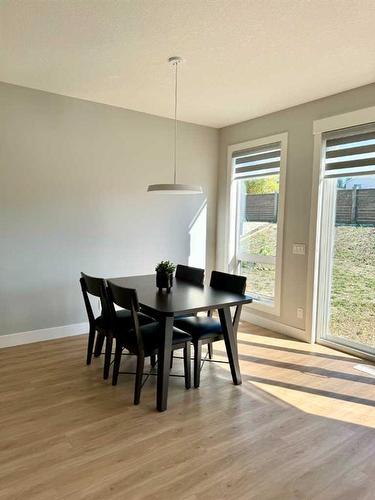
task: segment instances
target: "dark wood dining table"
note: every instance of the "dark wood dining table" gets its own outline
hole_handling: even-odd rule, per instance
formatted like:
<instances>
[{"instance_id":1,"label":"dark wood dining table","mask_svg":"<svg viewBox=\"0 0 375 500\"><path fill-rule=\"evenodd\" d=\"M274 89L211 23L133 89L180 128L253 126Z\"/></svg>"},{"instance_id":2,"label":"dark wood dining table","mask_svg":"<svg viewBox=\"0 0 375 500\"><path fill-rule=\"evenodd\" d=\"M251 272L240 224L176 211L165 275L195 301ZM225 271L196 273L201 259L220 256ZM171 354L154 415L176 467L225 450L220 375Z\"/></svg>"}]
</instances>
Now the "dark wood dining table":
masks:
<instances>
[{"instance_id":1,"label":"dark wood dining table","mask_svg":"<svg viewBox=\"0 0 375 500\"><path fill-rule=\"evenodd\" d=\"M173 287L168 294L166 290L160 291L156 288L155 275L141 275L139 276L128 276L115 278L107 280L117 285L137 290L139 303L142 311L160 321L163 333L160 337L158 355L157 394L157 409L164 412L167 408L168 387L170 368L172 339L174 318L178 316L212 310L218 310L220 320L233 381L236 386L242 384L238 358L237 343L237 332L242 305L253 302L249 295L242 295L219 290L207 285L202 286L191 284L185 281L174 279ZM237 305L237 312L232 320L231 307Z\"/></svg>"}]
</instances>

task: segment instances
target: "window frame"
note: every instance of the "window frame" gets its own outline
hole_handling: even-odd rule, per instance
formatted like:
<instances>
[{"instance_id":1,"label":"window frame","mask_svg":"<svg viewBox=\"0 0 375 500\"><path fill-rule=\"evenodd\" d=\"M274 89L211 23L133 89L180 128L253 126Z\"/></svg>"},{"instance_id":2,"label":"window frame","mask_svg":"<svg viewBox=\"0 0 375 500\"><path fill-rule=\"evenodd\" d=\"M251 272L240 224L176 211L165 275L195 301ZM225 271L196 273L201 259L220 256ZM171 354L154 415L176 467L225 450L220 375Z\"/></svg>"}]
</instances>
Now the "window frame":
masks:
<instances>
[{"instance_id":1,"label":"window frame","mask_svg":"<svg viewBox=\"0 0 375 500\"><path fill-rule=\"evenodd\" d=\"M319 266L317 276L316 321L316 327L317 341L323 344L328 341L331 345L347 347L374 358L375 354L375 349L365 344L361 345L352 340L334 335L329 332L330 311L332 295L332 288L334 257L335 231L335 220L337 196L337 179L352 175L355 168L346 167L346 174L340 173L332 177L326 174L326 168L327 164L326 157L327 140L335 137L340 138L349 137L355 133L351 131L351 127L344 128L332 131L326 131L321 138L321 153L322 157L321 176L321 186L320 190L321 202L319 236ZM370 130L374 131L374 123L357 125L364 132ZM374 175L375 171L373 167L369 174L364 173L361 175ZM359 176L355 172L354 176ZM348 128L349 132L345 132Z\"/></svg>"},{"instance_id":2,"label":"window frame","mask_svg":"<svg viewBox=\"0 0 375 500\"><path fill-rule=\"evenodd\" d=\"M288 133L284 132L274 135L260 138L230 145L227 150L227 182L226 205L225 236L225 245L223 269L233 273L237 271L239 265L237 244L238 242L238 230L237 207L239 202L238 197L238 183L234 178L234 172L232 154L236 151L249 149L270 144L277 142L281 143L280 163L278 209L277 248L275 263L275 293L273 305L255 301L251 304L246 306L249 310L266 312L275 316L280 316L281 304L282 266L283 260L284 220L286 189L287 156L288 142Z\"/></svg>"},{"instance_id":3,"label":"window frame","mask_svg":"<svg viewBox=\"0 0 375 500\"><path fill-rule=\"evenodd\" d=\"M334 344L328 340L321 338L317 323L317 314L319 289L318 285L320 261L319 251L320 249L321 221L323 197L323 186L325 158L325 152L323 147L324 141L323 135L327 132L331 132L361 125L365 125L375 122L375 105L341 114L330 116L313 121L313 134L314 142L312 183L309 238L307 285L306 316L306 332L310 343L318 342L323 345L337 349L344 352L374 361L375 357L348 346Z\"/></svg>"}]
</instances>

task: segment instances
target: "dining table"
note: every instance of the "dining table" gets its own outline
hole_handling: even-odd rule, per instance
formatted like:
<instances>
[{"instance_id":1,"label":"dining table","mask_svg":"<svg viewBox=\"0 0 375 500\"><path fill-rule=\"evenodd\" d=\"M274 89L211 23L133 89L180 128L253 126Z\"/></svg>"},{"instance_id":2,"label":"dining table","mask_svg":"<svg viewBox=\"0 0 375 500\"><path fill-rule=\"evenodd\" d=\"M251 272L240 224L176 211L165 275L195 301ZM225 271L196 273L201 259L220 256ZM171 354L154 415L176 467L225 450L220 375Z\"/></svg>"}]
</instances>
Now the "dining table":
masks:
<instances>
[{"instance_id":1,"label":"dining table","mask_svg":"<svg viewBox=\"0 0 375 500\"><path fill-rule=\"evenodd\" d=\"M117 285L136 290L140 307L142 311L159 321L161 325L161 334L159 339L156 405L160 412L167 410L168 394L168 385L169 379L174 318L206 311L218 311L220 321L233 382L236 386L242 383L238 357L237 342L237 332L242 306L252 302L251 296L228 292L206 285L198 285L174 278L173 285L170 291L160 290L156 287L156 278L154 273L153 275L145 275L127 276L114 278L107 280ZM232 307L237 309L232 319Z\"/></svg>"}]
</instances>

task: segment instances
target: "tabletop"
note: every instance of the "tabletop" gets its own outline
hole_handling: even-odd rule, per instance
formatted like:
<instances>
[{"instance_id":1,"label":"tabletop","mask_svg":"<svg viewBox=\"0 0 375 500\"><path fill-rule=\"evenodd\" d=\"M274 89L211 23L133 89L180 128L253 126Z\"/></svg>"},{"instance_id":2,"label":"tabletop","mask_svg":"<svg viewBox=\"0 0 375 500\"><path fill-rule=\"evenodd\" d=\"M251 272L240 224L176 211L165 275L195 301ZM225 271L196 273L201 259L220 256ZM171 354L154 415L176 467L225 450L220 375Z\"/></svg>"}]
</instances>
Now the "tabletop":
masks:
<instances>
[{"instance_id":1,"label":"tabletop","mask_svg":"<svg viewBox=\"0 0 375 500\"><path fill-rule=\"evenodd\" d=\"M168 293L164 290L160 292L156 287L156 275L145 275L114 278L107 280L119 286L136 289L138 296L139 303L143 306L164 316L172 316L208 310L209 309L216 309L250 303L252 302L252 298L248 295L236 294L213 288L209 285L199 286L174 278L172 290Z\"/></svg>"}]
</instances>

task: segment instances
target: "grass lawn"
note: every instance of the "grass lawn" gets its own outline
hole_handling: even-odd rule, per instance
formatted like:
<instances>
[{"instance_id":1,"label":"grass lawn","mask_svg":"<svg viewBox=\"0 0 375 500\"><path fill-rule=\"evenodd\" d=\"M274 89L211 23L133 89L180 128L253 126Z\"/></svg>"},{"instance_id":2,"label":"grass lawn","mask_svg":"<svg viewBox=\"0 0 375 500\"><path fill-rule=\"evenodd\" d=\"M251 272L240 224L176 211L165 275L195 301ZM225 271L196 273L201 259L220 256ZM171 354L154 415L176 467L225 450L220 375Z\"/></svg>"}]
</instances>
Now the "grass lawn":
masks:
<instances>
[{"instance_id":1,"label":"grass lawn","mask_svg":"<svg viewBox=\"0 0 375 500\"><path fill-rule=\"evenodd\" d=\"M375 227L368 227L336 226L334 260L331 305L331 314L329 326L331 334L375 347Z\"/></svg>"},{"instance_id":2,"label":"grass lawn","mask_svg":"<svg viewBox=\"0 0 375 500\"><path fill-rule=\"evenodd\" d=\"M349 339L375 347L375 227L337 226L336 230L330 317L329 327L331 335ZM276 255L276 224L263 224L256 226L249 222L246 228L247 234L241 238L241 250L254 254L267 255ZM272 296L274 292L275 267L259 264L242 263L241 273L248 277L247 292L252 293L256 292L266 296Z\"/></svg>"},{"instance_id":3,"label":"grass lawn","mask_svg":"<svg viewBox=\"0 0 375 500\"><path fill-rule=\"evenodd\" d=\"M270 256L276 256L277 224L273 223L247 223L245 228L246 234L240 239L240 249L242 251L257 255ZM275 279L275 265L258 264L242 262L241 267L241 273L247 277L247 293L252 294L259 294L264 297L273 299L274 295Z\"/></svg>"},{"instance_id":4,"label":"grass lawn","mask_svg":"<svg viewBox=\"0 0 375 500\"><path fill-rule=\"evenodd\" d=\"M263 297L273 299L275 288L275 267L270 265L258 264L254 264L242 262L241 265L241 275L246 276L247 278L247 283L246 292L251 295L257 296L259 294Z\"/></svg>"}]
</instances>

